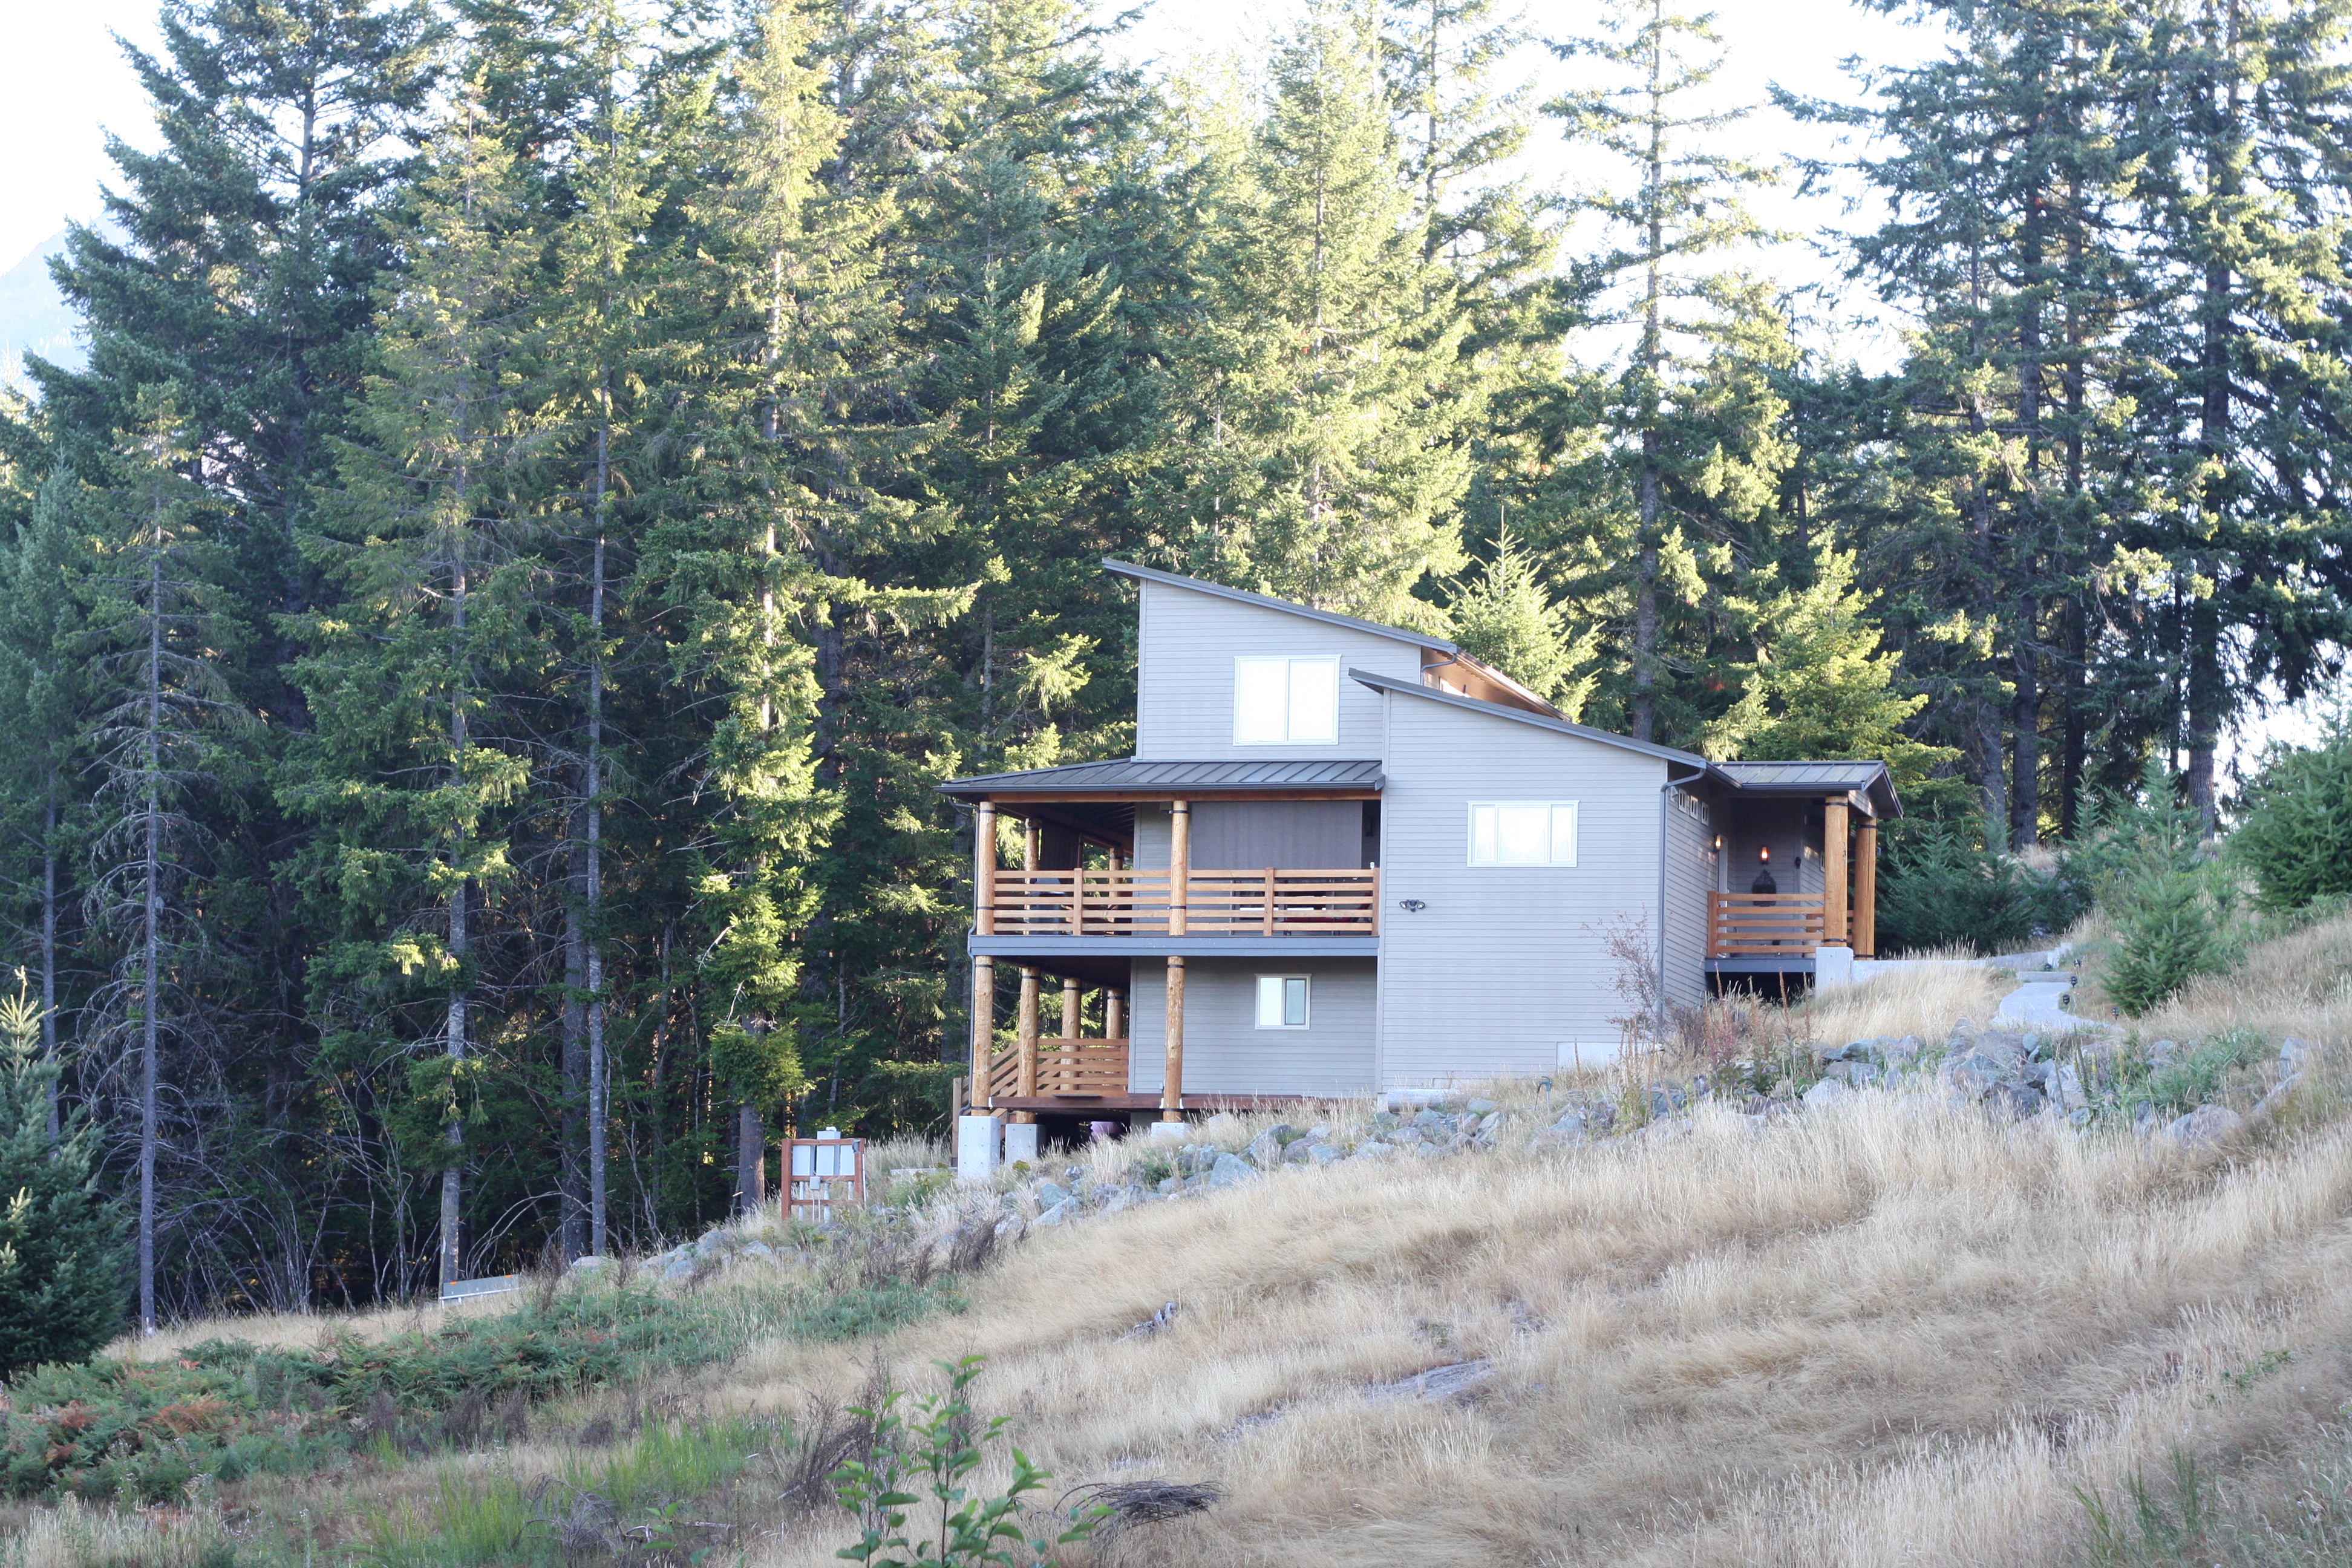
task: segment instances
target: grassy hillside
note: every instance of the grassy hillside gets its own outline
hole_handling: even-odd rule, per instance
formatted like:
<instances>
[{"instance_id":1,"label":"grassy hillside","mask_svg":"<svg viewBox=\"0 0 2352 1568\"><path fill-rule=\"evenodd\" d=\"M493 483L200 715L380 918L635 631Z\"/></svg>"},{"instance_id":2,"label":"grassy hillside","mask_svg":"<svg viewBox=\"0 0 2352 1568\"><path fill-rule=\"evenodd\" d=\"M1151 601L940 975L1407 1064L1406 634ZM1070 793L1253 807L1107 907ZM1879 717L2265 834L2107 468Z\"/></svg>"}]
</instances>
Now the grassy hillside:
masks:
<instances>
[{"instance_id":1,"label":"grassy hillside","mask_svg":"<svg viewBox=\"0 0 2352 1568\"><path fill-rule=\"evenodd\" d=\"M2053 1116L2004 1123L1906 1084L1818 1112L1729 1095L1651 1117L1650 1081L1689 1085L1708 1062L1659 1062L1582 1087L1623 1107L1614 1137L1531 1147L1547 1109L1534 1088L1505 1089L1493 1143L1439 1157L1351 1158L1054 1226L999 1225L1035 1210L1030 1191L940 1195L821 1238L757 1224L697 1250L673 1281L546 1282L499 1333L520 1344L530 1323L654 1315L729 1342L690 1368L647 1354L456 1419L447 1397L361 1399L359 1381L299 1419L360 1438L280 1473L193 1479L161 1508L22 1501L0 1516L0 1563L829 1563L856 1528L815 1479L856 1442L850 1405L879 1386L935 1387L934 1359L987 1356L975 1403L1055 1477L1045 1501L1082 1482L1160 1479L1214 1486L1213 1505L1064 1552L1070 1563L1306 1565L2319 1563L2351 1558L2352 1126L2336 1054L2227 1143L2200 1150L2135 1133L2126 1092L2079 1132ZM2189 1038L2260 1029L2269 1047L2200 1089L2250 1111L2272 1085L2280 1036L2345 1046L2352 919L2282 936L2142 1026ZM1738 1047L1910 1033L1938 1041L1958 1015L1987 1020L2001 986L1982 969L1917 970L1793 1013L1749 1009L1721 1030ZM349 1368L453 1355L424 1314L199 1326L134 1351L159 1373L224 1332ZM1074 1184L1110 1192L1154 1152L1139 1141L1090 1151ZM1271 1119L1226 1119L1208 1133L1239 1150ZM1328 1110L1337 1143L1370 1108Z\"/></svg>"}]
</instances>

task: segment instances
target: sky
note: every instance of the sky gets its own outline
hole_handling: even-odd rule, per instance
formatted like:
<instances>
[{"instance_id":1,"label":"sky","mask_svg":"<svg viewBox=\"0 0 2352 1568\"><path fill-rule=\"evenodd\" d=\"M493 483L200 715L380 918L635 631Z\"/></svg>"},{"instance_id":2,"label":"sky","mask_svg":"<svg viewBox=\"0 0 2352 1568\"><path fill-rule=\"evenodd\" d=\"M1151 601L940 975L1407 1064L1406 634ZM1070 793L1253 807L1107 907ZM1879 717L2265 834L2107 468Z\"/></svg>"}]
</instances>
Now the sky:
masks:
<instances>
[{"instance_id":1,"label":"sky","mask_svg":"<svg viewBox=\"0 0 2352 1568\"><path fill-rule=\"evenodd\" d=\"M155 47L155 0L16 0L9 8L9 49L0 52L0 144L13 154L0 168L0 273L71 220L89 220L100 211L98 191L111 171L104 152L107 133L152 147L155 135L139 84L116 39ZM1843 0L1723 0L1715 17L1725 48L1725 63L1710 86L1714 111L1759 105L1730 134L1742 153L1817 157L1839 155L1824 128L1798 123L1768 104L1771 85L1801 96L1853 99L1857 91L1843 62L1912 63L1936 51L1938 34ZM1843 284L1831 253L1837 232L1867 226L1874 217L1852 184L1811 196L1799 196L1791 184L1750 202L1764 225L1792 236L1742 260L1782 284L1838 289L1845 327L1814 334L1815 344L1873 364L1892 359L1901 322L1884 318L1859 289ZM1299 10L1296 0L1157 0L1115 47L1136 62L1180 64L1198 56L1238 52L1243 60L1262 60L1274 33ZM1539 123L1526 163L1532 178L1570 194L1605 176ZM1538 35L1567 36L1596 30L1601 8L1590 0L1529 0L1526 14ZM2307 742L2316 731L2316 717L2307 710L2255 722L2235 749L2257 752L2265 737ZM1570 68L1541 50L1530 50L1512 73L1528 80L1538 101L1568 84Z\"/></svg>"}]
</instances>

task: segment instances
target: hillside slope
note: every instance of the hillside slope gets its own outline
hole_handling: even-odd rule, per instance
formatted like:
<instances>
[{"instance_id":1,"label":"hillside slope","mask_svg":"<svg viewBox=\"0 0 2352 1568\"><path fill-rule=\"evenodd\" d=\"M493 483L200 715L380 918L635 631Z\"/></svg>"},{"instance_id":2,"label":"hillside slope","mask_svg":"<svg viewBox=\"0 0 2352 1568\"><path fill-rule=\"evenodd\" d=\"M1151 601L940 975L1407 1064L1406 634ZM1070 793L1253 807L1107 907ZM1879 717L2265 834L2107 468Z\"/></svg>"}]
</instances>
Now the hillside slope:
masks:
<instances>
[{"instance_id":1,"label":"hillside slope","mask_svg":"<svg viewBox=\"0 0 2352 1568\"><path fill-rule=\"evenodd\" d=\"M2079 1131L2055 1113L2012 1122L1903 1085L1760 1119L1710 1103L1636 1129L1648 1085L1632 1079L1618 1135L1578 1143L1538 1138L1540 1091L1507 1088L1492 1145L1281 1166L1185 1196L1039 1225L1034 1188L954 1194L826 1240L755 1222L589 1291L661 1276L660 1300L725 1315L749 1346L724 1363L556 1400L501 1437L440 1424L456 1448L398 1445L390 1413L349 1412L376 1447L303 1481L193 1485L190 1512L17 1514L23 1563L683 1563L705 1545L772 1568L830 1564L856 1526L810 1479L828 1467L807 1451L878 1378L919 1393L937 1386L934 1360L986 1356L974 1402L1055 1477L1045 1500L1087 1482L1160 1479L1214 1486L1214 1505L1062 1559L1180 1568L1525 1564L2050 1565L2083 1563L2325 1563L2351 1556L2352 1136L2337 1037L2352 921L2335 921L2252 956L2240 995L2212 985L2191 999L2206 1021L2250 1011L2332 1047L2287 1097L2217 1146L2139 1135L2120 1105ZM912 1231L973 1240L1004 1228L994 1258L958 1279L962 1306L865 1340L805 1332L810 1302L839 1304L908 1268ZM1772 1021L1799 1037L1918 1031L1995 994L1982 970L1911 976ZM1076 1184L1127 1192L1153 1147L1139 1139L1087 1152ZM2210 1092L2249 1109L2277 1076L2264 1056ZM2201 1467L2202 1533L2175 1531L2181 1460ZM244 1325L259 1342L331 1344L315 1320ZM646 1521L636 1534L579 1524L625 1491ZM212 1325L137 1347L154 1361L178 1357ZM1202 1130L1237 1151L1271 1118ZM1335 1142L1369 1114L1332 1106ZM402 1322L387 1313L348 1328L389 1337ZM2102 1548L2095 1506L2121 1519Z\"/></svg>"}]
</instances>

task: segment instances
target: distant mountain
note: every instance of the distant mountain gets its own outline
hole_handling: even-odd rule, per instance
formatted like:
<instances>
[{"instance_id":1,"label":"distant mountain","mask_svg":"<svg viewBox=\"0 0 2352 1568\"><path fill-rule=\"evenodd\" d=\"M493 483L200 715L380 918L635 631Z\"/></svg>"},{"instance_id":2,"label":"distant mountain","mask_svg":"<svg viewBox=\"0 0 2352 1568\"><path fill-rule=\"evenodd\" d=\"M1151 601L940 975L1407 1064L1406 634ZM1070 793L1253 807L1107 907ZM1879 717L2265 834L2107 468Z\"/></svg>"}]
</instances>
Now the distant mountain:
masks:
<instances>
[{"instance_id":1,"label":"distant mountain","mask_svg":"<svg viewBox=\"0 0 2352 1568\"><path fill-rule=\"evenodd\" d=\"M48 259L64 249L68 235L61 229L0 277L0 381L22 384L24 356L27 352L65 366L79 368L85 363L84 348L73 333L78 320L59 295L48 271Z\"/></svg>"}]
</instances>

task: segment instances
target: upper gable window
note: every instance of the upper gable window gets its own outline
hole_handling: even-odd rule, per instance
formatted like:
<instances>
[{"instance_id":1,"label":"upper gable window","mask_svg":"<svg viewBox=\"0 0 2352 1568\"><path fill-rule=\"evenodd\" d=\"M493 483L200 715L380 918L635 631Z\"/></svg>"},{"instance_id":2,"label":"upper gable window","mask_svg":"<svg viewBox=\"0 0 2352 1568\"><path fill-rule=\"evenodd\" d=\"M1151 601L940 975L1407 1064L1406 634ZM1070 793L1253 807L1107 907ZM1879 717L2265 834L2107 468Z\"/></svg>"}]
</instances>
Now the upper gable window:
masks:
<instances>
[{"instance_id":1,"label":"upper gable window","mask_svg":"<svg viewBox=\"0 0 2352 1568\"><path fill-rule=\"evenodd\" d=\"M1469 810L1469 865L1577 865L1577 802L1472 802Z\"/></svg>"},{"instance_id":2,"label":"upper gable window","mask_svg":"<svg viewBox=\"0 0 2352 1568\"><path fill-rule=\"evenodd\" d=\"M1234 744L1265 745L1290 743L1336 743L1339 673L1337 658L1236 656L1234 662Z\"/></svg>"}]
</instances>

